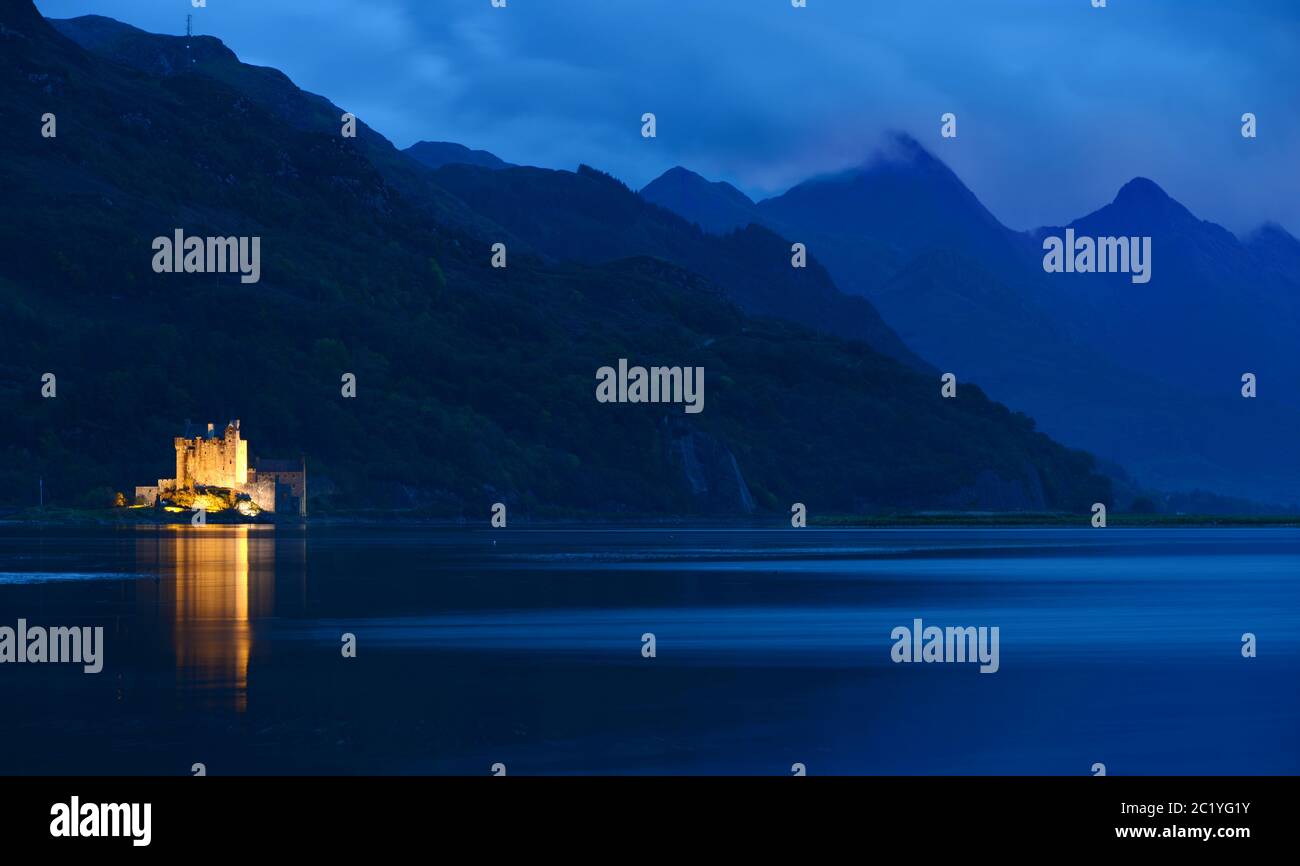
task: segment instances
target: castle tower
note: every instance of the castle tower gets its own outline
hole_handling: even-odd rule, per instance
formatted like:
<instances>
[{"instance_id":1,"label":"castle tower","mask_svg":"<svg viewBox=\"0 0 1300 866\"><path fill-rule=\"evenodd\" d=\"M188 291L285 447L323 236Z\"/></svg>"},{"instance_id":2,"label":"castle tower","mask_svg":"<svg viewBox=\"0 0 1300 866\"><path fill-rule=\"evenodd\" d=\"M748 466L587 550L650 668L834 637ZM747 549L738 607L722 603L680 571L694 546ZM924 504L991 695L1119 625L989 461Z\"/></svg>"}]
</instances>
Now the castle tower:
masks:
<instances>
[{"instance_id":1,"label":"castle tower","mask_svg":"<svg viewBox=\"0 0 1300 866\"><path fill-rule=\"evenodd\" d=\"M228 423L224 436L224 455L230 476L235 484L243 484L248 482L248 461L247 442L241 438L239 418Z\"/></svg>"},{"instance_id":2,"label":"castle tower","mask_svg":"<svg viewBox=\"0 0 1300 866\"><path fill-rule=\"evenodd\" d=\"M174 444L176 455L175 484L178 489L192 486L192 480L189 469L190 441L183 437L174 437Z\"/></svg>"},{"instance_id":3,"label":"castle tower","mask_svg":"<svg viewBox=\"0 0 1300 866\"><path fill-rule=\"evenodd\" d=\"M248 482L247 442L241 439L238 419L228 423L220 438L216 434L215 425L207 424L207 436L197 436L192 439L177 437L173 440L176 453L176 487L189 488L196 485L232 488Z\"/></svg>"}]
</instances>

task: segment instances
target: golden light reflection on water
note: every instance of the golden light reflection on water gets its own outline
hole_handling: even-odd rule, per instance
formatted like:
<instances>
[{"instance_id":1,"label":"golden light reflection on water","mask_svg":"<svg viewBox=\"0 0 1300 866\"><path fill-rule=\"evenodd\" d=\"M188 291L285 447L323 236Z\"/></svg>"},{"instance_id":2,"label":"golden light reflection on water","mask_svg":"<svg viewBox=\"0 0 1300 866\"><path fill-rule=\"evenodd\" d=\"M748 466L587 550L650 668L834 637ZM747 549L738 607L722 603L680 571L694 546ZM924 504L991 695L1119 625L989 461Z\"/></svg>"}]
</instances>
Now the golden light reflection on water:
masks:
<instances>
[{"instance_id":1,"label":"golden light reflection on water","mask_svg":"<svg viewBox=\"0 0 1300 866\"><path fill-rule=\"evenodd\" d=\"M169 620L177 673L182 689L199 691L214 704L229 704L240 713L247 708L249 666L254 647L254 622L272 615L275 601L275 527L247 526L175 526L151 537L137 539L137 566L160 577L156 601L160 615Z\"/></svg>"}]
</instances>

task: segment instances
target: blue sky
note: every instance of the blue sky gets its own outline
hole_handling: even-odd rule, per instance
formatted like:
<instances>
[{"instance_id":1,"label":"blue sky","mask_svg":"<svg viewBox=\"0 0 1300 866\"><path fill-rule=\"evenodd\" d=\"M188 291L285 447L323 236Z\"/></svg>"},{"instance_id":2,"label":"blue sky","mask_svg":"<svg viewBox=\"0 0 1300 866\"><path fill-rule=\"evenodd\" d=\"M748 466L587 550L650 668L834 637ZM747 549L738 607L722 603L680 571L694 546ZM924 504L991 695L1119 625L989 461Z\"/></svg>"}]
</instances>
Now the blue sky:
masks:
<instances>
[{"instance_id":1,"label":"blue sky","mask_svg":"<svg viewBox=\"0 0 1300 866\"><path fill-rule=\"evenodd\" d=\"M183 33L186 12L194 12L196 33L218 36L247 62L280 68L301 86L352 110L402 148L420 139L457 141L517 162L568 169L584 161L639 187L677 163L715 179L727 179L756 197L780 191L809 176L846 167L867 158L885 130L903 129L947 162L1001 220L1016 229L1065 222L1104 205L1132 176L1149 176L1200 216L1241 232L1271 218L1300 236L1300 0L1110 0L1103 10L1081 0L812 0L805 9L792 8L787 0L510 0L503 10L484 0L207 0L207 8L191 9L189 0L36 0L50 18L102 13L153 32ZM939 116L948 110L958 114L958 139L941 140ZM1249 110L1259 117L1259 138L1242 139L1239 117ZM658 116L658 139L640 138L640 116L650 110Z\"/></svg>"}]
</instances>

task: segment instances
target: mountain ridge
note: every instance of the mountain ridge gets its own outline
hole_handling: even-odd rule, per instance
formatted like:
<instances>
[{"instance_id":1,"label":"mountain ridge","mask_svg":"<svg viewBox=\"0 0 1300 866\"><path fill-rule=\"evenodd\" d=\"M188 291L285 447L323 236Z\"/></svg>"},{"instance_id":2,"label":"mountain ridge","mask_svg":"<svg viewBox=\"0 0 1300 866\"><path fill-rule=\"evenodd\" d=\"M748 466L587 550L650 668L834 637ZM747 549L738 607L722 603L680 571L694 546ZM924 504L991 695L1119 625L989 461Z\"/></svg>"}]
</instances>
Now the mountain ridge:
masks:
<instances>
[{"instance_id":1,"label":"mountain ridge","mask_svg":"<svg viewBox=\"0 0 1300 866\"><path fill-rule=\"evenodd\" d=\"M401 151L431 168L437 168L447 164L463 164L474 165L486 168L503 168L515 166L484 150L474 150L463 145L451 142L419 141Z\"/></svg>"},{"instance_id":2,"label":"mountain ridge","mask_svg":"<svg viewBox=\"0 0 1300 866\"><path fill-rule=\"evenodd\" d=\"M785 515L792 500L824 512L931 507L1043 507L1081 514L1112 491L1088 454L1062 447L971 385L956 402L940 399L936 380L858 341L834 338L782 319L748 315L694 272L658 258L605 255L600 262L565 260L512 248L508 268L492 268L489 245L507 231L437 183L438 172L485 177L503 174L463 165L428 171L377 136L341 137L335 105L291 90L285 79L215 61L188 74L155 74L85 50L51 29L6 27L0 61L0 104L20 118L58 113L58 136L18 135L0 139L8 207L0 211L0 408L9 423L0 446L0 504L24 503L40 477L49 503L106 504L117 491L165 474L175 427L183 418L240 417L255 453L304 453L314 472L314 513L353 508L405 509L477 520L492 502L507 502L512 514L744 514L748 503L768 514ZM705 367L709 409L695 417L669 405L603 405L594 398L594 371L619 359ZM195 236L257 236L262 253L260 282L247 286L231 273L153 273L150 240L180 228ZM561 183L614 201L645 227L666 226L674 240L698 242L603 179L573 174ZM46 370L58 374L58 399L42 399L39 385ZM356 375L356 398L340 394L343 373Z\"/></svg>"},{"instance_id":3,"label":"mountain ridge","mask_svg":"<svg viewBox=\"0 0 1300 866\"><path fill-rule=\"evenodd\" d=\"M1280 433L1300 424L1293 393L1272 391L1246 413L1236 388L1247 370L1276 385L1300 377L1300 365L1289 347L1300 324L1300 244L1280 227L1260 228L1243 239L1189 211L1151 179L1138 175L1120 187L1111 201L1066 225L1016 232L1000 224L953 173L908 136L895 136L888 151L854 168L814 178L760 203L744 215L807 243L844 291L869 298L906 344L940 368L984 385L992 396L1031 413L1053 435L1127 466L1142 482L1168 490L1210 489L1264 501L1295 502L1300 466ZM1044 274L1042 241L1068 228L1086 236L1154 235L1152 283L1139 289L1126 274ZM1265 455L1280 477L1272 478L1243 454ZM691 217L689 193L661 201ZM1209 406L1215 406L1214 424L1204 422ZM678 183L708 183L679 174ZM658 196L654 181L646 187L652 200Z\"/></svg>"}]
</instances>

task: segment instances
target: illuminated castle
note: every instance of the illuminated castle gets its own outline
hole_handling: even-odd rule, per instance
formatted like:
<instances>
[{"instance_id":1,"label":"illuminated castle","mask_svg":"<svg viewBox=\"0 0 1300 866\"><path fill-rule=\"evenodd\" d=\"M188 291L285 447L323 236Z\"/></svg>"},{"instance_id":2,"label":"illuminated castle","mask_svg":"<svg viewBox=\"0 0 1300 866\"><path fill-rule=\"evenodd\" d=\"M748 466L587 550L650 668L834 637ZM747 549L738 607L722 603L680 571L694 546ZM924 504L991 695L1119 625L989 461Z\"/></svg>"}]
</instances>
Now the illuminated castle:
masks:
<instances>
[{"instance_id":1,"label":"illuminated castle","mask_svg":"<svg viewBox=\"0 0 1300 866\"><path fill-rule=\"evenodd\" d=\"M265 460L248 467L248 443L240 436L240 422L236 419L228 423L220 437L210 422L205 435L175 437L175 478L159 479L157 486L138 486L135 491L136 505L172 504L189 507L197 500L208 510L220 510L220 502L203 493L209 488L228 490L235 499L253 503L252 511L306 514L306 474L304 461Z\"/></svg>"}]
</instances>

